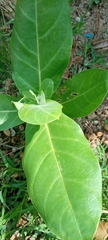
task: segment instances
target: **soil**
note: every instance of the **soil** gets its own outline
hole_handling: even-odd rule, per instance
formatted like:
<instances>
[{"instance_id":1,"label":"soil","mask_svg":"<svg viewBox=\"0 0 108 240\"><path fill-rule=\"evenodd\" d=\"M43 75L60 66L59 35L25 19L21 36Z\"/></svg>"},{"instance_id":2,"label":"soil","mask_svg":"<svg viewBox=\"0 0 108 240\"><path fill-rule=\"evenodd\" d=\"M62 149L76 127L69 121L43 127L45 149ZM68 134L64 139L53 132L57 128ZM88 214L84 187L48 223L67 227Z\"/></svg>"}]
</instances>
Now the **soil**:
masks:
<instances>
[{"instance_id":1,"label":"soil","mask_svg":"<svg viewBox=\"0 0 108 240\"><path fill-rule=\"evenodd\" d=\"M4 22L4 23L12 19L13 18L14 18L15 5L16 1L17 0L0 0L0 10L2 18L2 22Z\"/></svg>"},{"instance_id":2,"label":"soil","mask_svg":"<svg viewBox=\"0 0 108 240\"><path fill-rule=\"evenodd\" d=\"M72 14L76 21L80 21L81 17L86 13L85 18L85 22L84 29L85 29L84 33L93 33L94 35L94 39L101 39L99 40L106 38L106 40L108 40L106 37L105 30L107 33L108 29L108 17L107 19L108 13L108 1L106 0L101 0L99 4L96 4L94 3L91 8L89 8L90 0L89 1L83 0L75 0L77 1L73 1L72 6L73 9ZM86 12L87 10L87 14Z\"/></svg>"},{"instance_id":3,"label":"soil","mask_svg":"<svg viewBox=\"0 0 108 240\"><path fill-rule=\"evenodd\" d=\"M75 22L80 22L83 16L85 15L84 20L84 29L82 33L82 36L78 34L76 37L76 40L82 43L86 43L87 39L84 38L84 34L89 33L93 35L93 39L92 43L95 49L100 53L105 53L106 61L106 65L108 66L108 24L108 1L106 0L101 0L99 4L93 4L91 8L89 8L90 1L82 0L75 0L77 1L73 1L72 5L71 16L77 21Z\"/></svg>"},{"instance_id":4,"label":"soil","mask_svg":"<svg viewBox=\"0 0 108 240\"><path fill-rule=\"evenodd\" d=\"M106 148L106 156L108 161L108 123L108 98L105 98L105 99L101 105L100 105L98 109L91 114L86 117L77 120L77 121L82 129L92 148L96 148L97 147L101 144Z\"/></svg>"}]
</instances>

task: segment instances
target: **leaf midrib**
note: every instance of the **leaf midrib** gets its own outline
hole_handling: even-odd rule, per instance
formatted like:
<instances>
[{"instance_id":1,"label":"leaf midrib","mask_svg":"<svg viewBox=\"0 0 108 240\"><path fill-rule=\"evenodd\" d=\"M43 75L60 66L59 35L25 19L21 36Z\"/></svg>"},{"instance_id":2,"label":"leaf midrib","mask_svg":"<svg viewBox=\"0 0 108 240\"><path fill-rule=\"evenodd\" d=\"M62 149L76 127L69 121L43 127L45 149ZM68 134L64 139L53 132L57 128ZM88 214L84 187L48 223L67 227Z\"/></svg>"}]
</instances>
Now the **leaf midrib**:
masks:
<instances>
[{"instance_id":1,"label":"leaf midrib","mask_svg":"<svg viewBox=\"0 0 108 240\"><path fill-rule=\"evenodd\" d=\"M38 28L38 22L37 15L38 17L37 12L37 0L35 0L35 11L36 25L36 33L37 39L36 37L37 45L36 43L37 49L37 54L38 66L38 70L39 84L39 93L41 90L41 76L40 63L40 56L39 45L39 41Z\"/></svg>"},{"instance_id":2,"label":"leaf midrib","mask_svg":"<svg viewBox=\"0 0 108 240\"><path fill-rule=\"evenodd\" d=\"M76 216L75 215L72 207L69 199L68 196L65 185L63 179L60 169L58 163L55 153L55 152L52 141L50 135L50 131L48 127L48 124L45 124L46 131L48 136L51 148L54 155L54 156L56 163L59 173L60 177L64 187L64 190L66 194L68 203L69 203L70 208L72 212L73 213L77 228L82 240L83 240L82 237L79 226L78 227Z\"/></svg>"}]
</instances>

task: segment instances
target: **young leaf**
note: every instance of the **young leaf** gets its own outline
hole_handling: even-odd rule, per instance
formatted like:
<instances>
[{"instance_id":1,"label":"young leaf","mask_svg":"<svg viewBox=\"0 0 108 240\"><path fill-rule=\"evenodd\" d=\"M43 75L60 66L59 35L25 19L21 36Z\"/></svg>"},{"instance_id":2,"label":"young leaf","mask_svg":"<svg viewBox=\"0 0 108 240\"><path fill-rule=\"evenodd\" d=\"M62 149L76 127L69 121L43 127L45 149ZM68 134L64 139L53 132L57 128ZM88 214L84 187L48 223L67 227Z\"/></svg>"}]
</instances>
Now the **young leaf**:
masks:
<instances>
[{"instance_id":1,"label":"young leaf","mask_svg":"<svg viewBox=\"0 0 108 240\"><path fill-rule=\"evenodd\" d=\"M54 91L54 82L50 79L46 78L48 79L44 79L42 83L41 89L45 94L46 99L50 99Z\"/></svg>"},{"instance_id":2,"label":"young leaf","mask_svg":"<svg viewBox=\"0 0 108 240\"><path fill-rule=\"evenodd\" d=\"M32 101L36 101L36 97L34 93L33 92L29 90L30 91L23 91L22 94L24 97L25 98Z\"/></svg>"},{"instance_id":3,"label":"young leaf","mask_svg":"<svg viewBox=\"0 0 108 240\"><path fill-rule=\"evenodd\" d=\"M51 100L47 100L46 103L37 105L35 104L25 104L19 109L18 114L21 120L30 124L39 125L51 122L59 118L62 112L62 105L56 102Z\"/></svg>"},{"instance_id":4,"label":"young leaf","mask_svg":"<svg viewBox=\"0 0 108 240\"><path fill-rule=\"evenodd\" d=\"M23 167L27 178L29 195L38 212L39 212L50 229L54 233L63 240L77 239L79 240L92 239L101 215L101 171L97 160L92 151L79 126L72 120L63 114L58 118L60 119L48 124L41 125L39 130L34 133L33 136L26 146L23 161Z\"/></svg>"},{"instance_id":5,"label":"young leaf","mask_svg":"<svg viewBox=\"0 0 108 240\"><path fill-rule=\"evenodd\" d=\"M63 72L68 64L70 56L72 41L72 32L69 11L68 0L40 0L17 0L15 17L14 24L14 28L11 41L11 55L13 66L13 77L16 84L20 92L29 90L30 89L37 94L41 89L41 83L45 78L49 78L53 80L55 90L59 85Z\"/></svg>"},{"instance_id":6,"label":"young leaf","mask_svg":"<svg viewBox=\"0 0 108 240\"><path fill-rule=\"evenodd\" d=\"M22 103L19 101L17 102L12 102L13 106L15 106L17 110L21 110L19 109L24 106L24 103Z\"/></svg>"},{"instance_id":7,"label":"young leaf","mask_svg":"<svg viewBox=\"0 0 108 240\"><path fill-rule=\"evenodd\" d=\"M4 94L0 94L0 131L8 129L18 125L22 123L23 122L19 119L18 115L18 111L14 108L13 109L12 102L13 101L19 100L17 98Z\"/></svg>"},{"instance_id":8,"label":"young leaf","mask_svg":"<svg viewBox=\"0 0 108 240\"><path fill-rule=\"evenodd\" d=\"M73 118L78 117L86 116L92 112L100 105L104 98L108 90L108 71L101 69L89 69L91 70L84 71L76 75L71 79L70 79L63 84L56 95L55 99L59 100L59 101L63 106L63 112L67 115Z\"/></svg>"}]
</instances>

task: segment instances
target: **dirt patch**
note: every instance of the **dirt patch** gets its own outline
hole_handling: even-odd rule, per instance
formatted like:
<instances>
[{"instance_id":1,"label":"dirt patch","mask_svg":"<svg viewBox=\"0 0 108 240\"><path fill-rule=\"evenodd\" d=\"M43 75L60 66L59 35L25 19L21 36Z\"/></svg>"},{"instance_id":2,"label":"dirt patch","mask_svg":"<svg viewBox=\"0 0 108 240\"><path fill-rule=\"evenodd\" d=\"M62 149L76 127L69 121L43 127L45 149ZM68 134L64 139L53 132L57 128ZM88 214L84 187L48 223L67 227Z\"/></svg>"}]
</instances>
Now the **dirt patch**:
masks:
<instances>
[{"instance_id":1,"label":"dirt patch","mask_svg":"<svg viewBox=\"0 0 108 240\"><path fill-rule=\"evenodd\" d=\"M101 39L106 38L105 30L107 33L108 31L108 2L107 0L103 0L98 4L93 4L90 8L90 5L89 7L90 1L82 0L77 0L72 3L72 7L74 11L72 11L73 13L73 17L77 20L75 21L80 21L82 17L84 17L85 15L84 33L93 33L94 35L95 40L96 38Z\"/></svg>"},{"instance_id":2,"label":"dirt patch","mask_svg":"<svg viewBox=\"0 0 108 240\"><path fill-rule=\"evenodd\" d=\"M92 148L96 148L99 144L103 144L104 147L108 146L108 98L105 98L105 99L99 108L91 114L86 117L77 119L77 121L81 127ZM108 149L107 147L106 156L108 160Z\"/></svg>"},{"instance_id":3,"label":"dirt patch","mask_svg":"<svg viewBox=\"0 0 108 240\"><path fill-rule=\"evenodd\" d=\"M108 66L108 2L107 0L103 0L98 4L93 4L90 8L90 1L82 0L76 0L78 1L73 1L72 5L71 14L72 19L76 19L74 20L78 23L81 23L83 20L84 24L83 31L75 37L76 39L81 45L86 43L88 40L92 38L92 44L94 48L99 53L104 53L104 54L106 61L106 66Z\"/></svg>"}]
</instances>

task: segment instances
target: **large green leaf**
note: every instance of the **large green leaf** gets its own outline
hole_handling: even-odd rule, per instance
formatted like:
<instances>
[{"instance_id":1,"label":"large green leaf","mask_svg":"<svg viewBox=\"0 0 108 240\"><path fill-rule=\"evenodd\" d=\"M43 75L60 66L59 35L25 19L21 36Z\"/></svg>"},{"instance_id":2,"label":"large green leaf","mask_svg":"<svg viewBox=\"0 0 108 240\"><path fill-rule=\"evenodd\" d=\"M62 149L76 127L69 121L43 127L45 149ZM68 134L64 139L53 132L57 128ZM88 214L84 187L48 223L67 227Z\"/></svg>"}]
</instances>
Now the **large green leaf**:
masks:
<instances>
[{"instance_id":1,"label":"large green leaf","mask_svg":"<svg viewBox=\"0 0 108 240\"><path fill-rule=\"evenodd\" d=\"M41 89L41 82L46 78L50 78L54 81L55 89L57 88L61 80L61 77L69 61L71 49L72 41L72 33L69 12L68 0L31 0L17 0L15 17L13 34L11 41L11 55L13 66L13 74L14 80L17 86L21 92L29 89L36 93Z\"/></svg>"},{"instance_id":2,"label":"large green leaf","mask_svg":"<svg viewBox=\"0 0 108 240\"><path fill-rule=\"evenodd\" d=\"M35 133L39 130L40 126L38 125L26 124L26 134L25 138L26 142L26 145L28 145L32 139Z\"/></svg>"},{"instance_id":3,"label":"large green leaf","mask_svg":"<svg viewBox=\"0 0 108 240\"><path fill-rule=\"evenodd\" d=\"M107 70L99 69L90 69L92 70L87 70L80 73L76 75L71 79L70 79L64 83L58 91L55 97L63 106L63 112L67 115L73 118L75 117L79 117L86 116L92 112L100 105L104 98L108 90L108 72Z\"/></svg>"},{"instance_id":4,"label":"large green leaf","mask_svg":"<svg viewBox=\"0 0 108 240\"><path fill-rule=\"evenodd\" d=\"M63 114L61 114L60 119L48 124L41 125L40 129L33 134L27 142L27 143L23 160L23 167L27 178L29 195L34 205L45 221L50 229L54 233L63 240L91 240L96 229L101 213L101 171L97 160L92 151L79 126L72 120ZM29 138L28 132L25 139ZM29 124L28 126L27 133L29 130Z\"/></svg>"},{"instance_id":5,"label":"large green leaf","mask_svg":"<svg viewBox=\"0 0 108 240\"><path fill-rule=\"evenodd\" d=\"M14 108L13 107L11 102L14 101L18 100L17 98L4 94L0 94L0 131L11 128L18 125L22 123L23 122L19 119L18 115L18 111Z\"/></svg>"}]
</instances>

